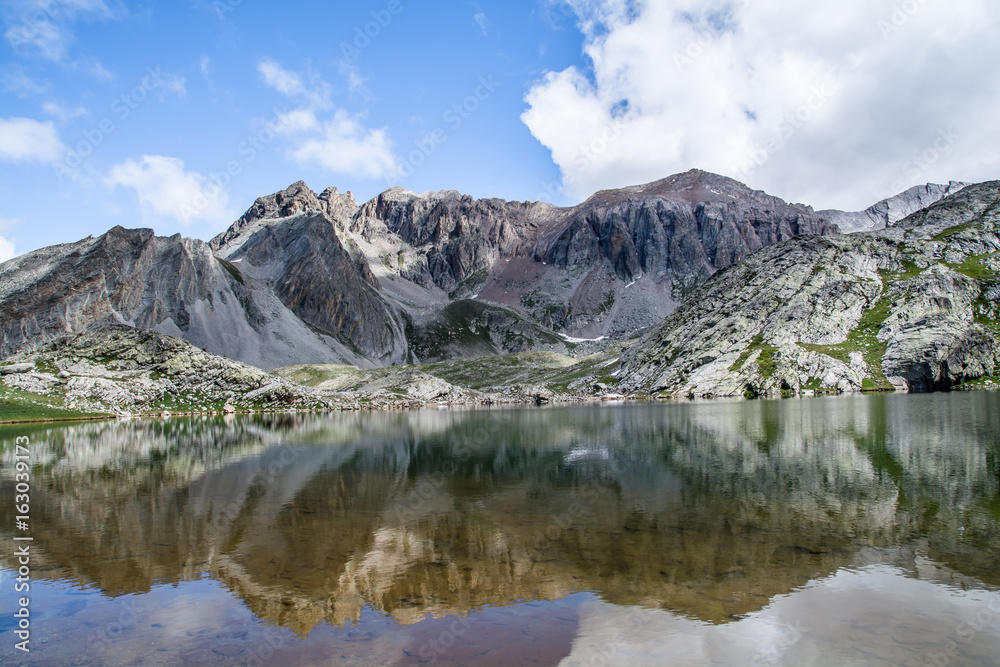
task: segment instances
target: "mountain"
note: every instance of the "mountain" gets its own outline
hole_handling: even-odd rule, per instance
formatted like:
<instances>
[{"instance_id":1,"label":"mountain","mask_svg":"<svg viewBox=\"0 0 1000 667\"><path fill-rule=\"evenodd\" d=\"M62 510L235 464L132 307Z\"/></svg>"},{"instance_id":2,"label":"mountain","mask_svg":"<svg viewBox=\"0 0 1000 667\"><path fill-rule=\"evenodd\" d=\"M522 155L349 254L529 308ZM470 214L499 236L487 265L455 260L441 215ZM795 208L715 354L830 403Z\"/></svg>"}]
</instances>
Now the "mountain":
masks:
<instances>
[{"instance_id":1,"label":"mountain","mask_svg":"<svg viewBox=\"0 0 1000 667\"><path fill-rule=\"evenodd\" d=\"M670 395L719 396L782 392L881 389L941 389L969 383L995 383L1000 372L1000 189L999 181L969 186L884 230L858 234L794 239L765 248L738 265L720 272L690 296L683 306L626 352L617 374L619 391Z\"/></svg>"},{"instance_id":2,"label":"mountain","mask_svg":"<svg viewBox=\"0 0 1000 667\"><path fill-rule=\"evenodd\" d=\"M358 206L352 194L330 188L317 195L301 182L258 200L229 229L207 243L178 236L156 237L151 230L114 228L102 236L31 252L0 265L0 358L101 323L119 323L183 338L199 348L266 369L304 363L348 363L364 368L410 362L533 350L564 352L627 339L659 322L717 270L733 265L765 246L795 237L836 234L839 229L807 207L787 203L721 176L695 170L642 186L600 192L576 207L560 208L546 203L477 199L452 191L417 194L395 187Z\"/></svg>"},{"instance_id":3,"label":"mountain","mask_svg":"<svg viewBox=\"0 0 1000 667\"><path fill-rule=\"evenodd\" d=\"M948 185L928 184L914 187L893 197L880 201L864 211L856 212L846 212L834 210L820 211L816 214L836 225L845 233L852 233L862 231L871 231L888 227L916 212L927 207L967 186L967 183L952 181Z\"/></svg>"},{"instance_id":4,"label":"mountain","mask_svg":"<svg viewBox=\"0 0 1000 667\"><path fill-rule=\"evenodd\" d=\"M549 204L473 198L451 190L418 195L396 187L359 206L351 193L329 188L317 195L302 182L256 201L231 227L208 243L118 227L101 236L33 252L0 265L0 358L100 323L120 323L183 338L199 348L267 369L306 363L349 363L363 368L531 350L557 352L588 351L628 339L660 323L709 277L769 246L795 238L837 235L837 222L856 229L860 215L875 225L961 188L962 183L912 189L861 214L823 211L788 203L721 176L695 170L641 186L599 192L576 207L560 208Z\"/></svg>"}]
</instances>

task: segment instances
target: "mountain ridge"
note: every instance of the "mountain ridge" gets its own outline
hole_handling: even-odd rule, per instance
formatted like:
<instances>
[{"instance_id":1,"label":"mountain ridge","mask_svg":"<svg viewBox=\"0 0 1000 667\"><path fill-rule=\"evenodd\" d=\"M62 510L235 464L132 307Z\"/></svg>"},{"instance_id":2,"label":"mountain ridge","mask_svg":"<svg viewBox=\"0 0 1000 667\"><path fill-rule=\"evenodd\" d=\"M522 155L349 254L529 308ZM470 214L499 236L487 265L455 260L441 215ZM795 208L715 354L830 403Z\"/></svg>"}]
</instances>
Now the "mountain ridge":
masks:
<instances>
[{"instance_id":1,"label":"mountain ridge","mask_svg":"<svg viewBox=\"0 0 1000 667\"><path fill-rule=\"evenodd\" d=\"M101 322L118 322L179 337L209 351L264 368L309 363L347 363L361 368L531 350L569 353L624 341L658 324L710 276L775 243L798 237L837 235L839 228L809 207L786 202L723 176L693 170L642 185L598 192L575 207L557 207L547 203L480 199L449 190L418 194L396 187L358 205L352 193L329 188L318 194L300 180L284 190L260 198L226 230L207 242L117 227L102 236L35 251L0 265L0 298L0 358Z\"/></svg>"}]
</instances>

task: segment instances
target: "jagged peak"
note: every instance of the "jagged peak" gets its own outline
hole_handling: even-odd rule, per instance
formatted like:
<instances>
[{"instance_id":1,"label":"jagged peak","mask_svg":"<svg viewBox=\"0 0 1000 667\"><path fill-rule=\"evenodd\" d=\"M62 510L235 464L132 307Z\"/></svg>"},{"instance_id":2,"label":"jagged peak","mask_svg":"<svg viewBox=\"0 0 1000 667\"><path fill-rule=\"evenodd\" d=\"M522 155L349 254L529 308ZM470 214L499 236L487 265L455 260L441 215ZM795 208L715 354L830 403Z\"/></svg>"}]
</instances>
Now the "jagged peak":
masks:
<instances>
[{"instance_id":1,"label":"jagged peak","mask_svg":"<svg viewBox=\"0 0 1000 667\"><path fill-rule=\"evenodd\" d=\"M352 192L340 193L336 187L328 187L318 196L302 179L291 184L285 189L257 199L245 213L224 232L213 238L210 244L213 250L224 256L230 254L254 233L263 227L293 216L311 213L325 215L335 220L348 218L358 209Z\"/></svg>"}]
</instances>

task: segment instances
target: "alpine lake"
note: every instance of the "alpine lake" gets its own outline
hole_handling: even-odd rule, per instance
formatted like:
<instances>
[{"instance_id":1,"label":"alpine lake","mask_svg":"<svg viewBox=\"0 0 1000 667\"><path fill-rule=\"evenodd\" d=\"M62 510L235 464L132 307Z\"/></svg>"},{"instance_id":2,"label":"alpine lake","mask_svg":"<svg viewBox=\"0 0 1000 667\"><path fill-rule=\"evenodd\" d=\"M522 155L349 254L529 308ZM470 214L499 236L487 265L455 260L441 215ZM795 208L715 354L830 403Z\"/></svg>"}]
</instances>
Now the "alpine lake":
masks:
<instances>
[{"instance_id":1,"label":"alpine lake","mask_svg":"<svg viewBox=\"0 0 1000 667\"><path fill-rule=\"evenodd\" d=\"M1 664L54 666L179 665L1000 665L1000 392L982 392L623 404L127 420L0 427ZM28 442L31 502L26 524L18 528L16 444ZM20 597L30 598L30 653L17 648ZM28 592L16 592L20 567L16 549L30 549Z\"/></svg>"}]
</instances>

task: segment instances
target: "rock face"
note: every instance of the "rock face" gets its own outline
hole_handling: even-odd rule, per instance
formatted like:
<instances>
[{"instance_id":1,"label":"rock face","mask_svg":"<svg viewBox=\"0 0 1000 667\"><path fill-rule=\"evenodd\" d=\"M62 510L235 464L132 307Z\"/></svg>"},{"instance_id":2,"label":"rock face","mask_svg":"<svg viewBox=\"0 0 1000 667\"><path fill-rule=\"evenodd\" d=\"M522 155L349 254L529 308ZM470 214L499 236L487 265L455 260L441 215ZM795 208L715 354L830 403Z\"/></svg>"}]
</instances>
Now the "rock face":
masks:
<instances>
[{"instance_id":1,"label":"rock face","mask_svg":"<svg viewBox=\"0 0 1000 667\"><path fill-rule=\"evenodd\" d=\"M234 264L216 257L206 243L178 236L156 237L150 229L127 230L117 226L102 236L32 252L0 265L0 358L40 345L56 337L108 323L119 323L181 337L196 346L264 368L317 359L368 361L338 337L310 328L264 284L248 277Z\"/></svg>"},{"instance_id":2,"label":"rock face","mask_svg":"<svg viewBox=\"0 0 1000 667\"><path fill-rule=\"evenodd\" d=\"M208 353L176 338L119 324L94 327L83 333L58 339L33 352L16 356L20 366L30 368L27 372L4 376L3 383L7 388L45 397L49 405L85 413L147 413L151 411L232 413L238 409L332 409L344 407L345 402L320 391L299 385L250 366Z\"/></svg>"},{"instance_id":3,"label":"rock face","mask_svg":"<svg viewBox=\"0 0 1000 667\"><path fill-rule=\"evenodd\" d=\"M740 264L714 276L659 327L626 352L619 372L620 390L678 395L719 396L813 390L934 389L994 378L1000 373L1000 307L1000 181L968 187L883 231L853 235L795 239L765 248Z\"/></svg>"},{"instance_id":4,"label":"rock face","mask_svg":"<svg viewBox=\"0 0 1000 667\"><path fill-rule=\"evenodd\" d=\"M359 206L351 193L330 188L317 195L302 182L258 200L239 220L209 243L188 239L155 237L151 231L116 228L99 237L30 253L0 265L0 358L99 323L115 322L181 337L198 347L264 368L310 363L349 363L363 368L471 355L538 350L569 352L581 345L590 350L630 339L660 322L709 277L768 246L795 238L837 234L830 217L751 189L727 178L695 170L646 185L598 193L579 206L563 209L548 204L471 198L453 191L415 194L396 187ZM907 205L925 201L915 194Z\"/></svg>"},{"instance_id":5,"label":"rock face","mask_svg":"<svg viewBox=\"0 0 1000 667\"><path fill-rule=\"evenodd\" d=\"M967 186L967 183L952 181L948 185L930 184L914 187L893 197L880 201L864 211L856 212L846 212L831 210L819 211L817 215L835 224L845 233L853 233L863 231L871 231L888 227L912 214L933 204Z\"/></svg>"}]
</instances>

